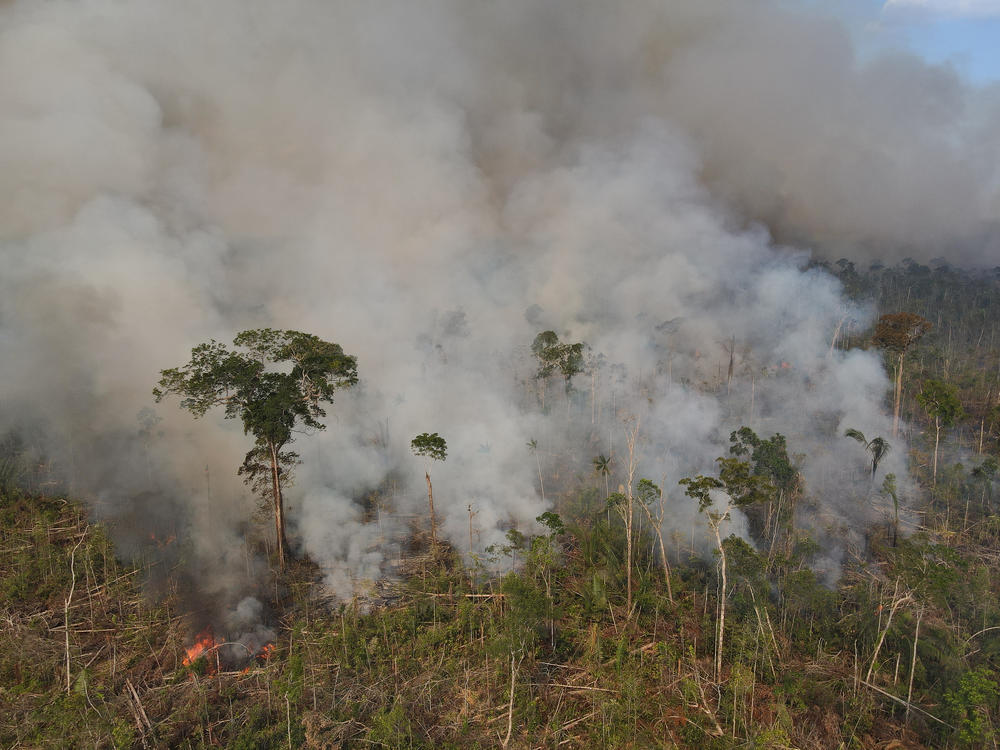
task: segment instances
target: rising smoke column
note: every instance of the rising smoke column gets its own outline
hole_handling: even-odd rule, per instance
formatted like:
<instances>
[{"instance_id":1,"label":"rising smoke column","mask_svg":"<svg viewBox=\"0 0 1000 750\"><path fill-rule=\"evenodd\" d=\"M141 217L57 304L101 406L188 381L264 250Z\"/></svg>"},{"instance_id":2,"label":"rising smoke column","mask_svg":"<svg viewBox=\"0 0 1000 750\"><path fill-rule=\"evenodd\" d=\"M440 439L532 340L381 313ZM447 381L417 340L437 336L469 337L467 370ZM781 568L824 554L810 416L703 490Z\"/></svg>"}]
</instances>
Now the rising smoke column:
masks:
<instances>
[{"instance_id":1,"label":"rising smoke column","mask_svg":"<svg viewBox=\"0 0 1000 750\"><path fill-rule=\"evenodd\" d=\"M161 369L182 363L196 343L260 326L301 329L339 343L358 358L361 386L338 397L325 432L296 443L304 459L289 497L290 525L340 595L383 573L400 521L367 514L358 500L395 470L397 513L422 513L422 472L406 448L417 432L439 431L449 442L449 460L434 470L443 533L466 548L469 504L476 506L481 548L500 539L509 523L526 528L544 508L527 442L535 438L547 464L575 465L622 442L619 414L643 414L642 473L673 489L679 477L709 470L739 424L787 434L794 449L810 455L802 470L822 507L819 535L868 521L871 510L851 506L835 489L845 426L887 435L882 403L888 381L875 354L831 351L832 334L846 317L863 325L870 313L846 303L835 280L807 266L810 249L852 255L938 254L947 241L980 262L996 209L996 176L979 154L996 150L997 92L972 90L948 71L899 55L861 65L837 23L778 3L634 2L626 13L599 2L292 2L14 2L0 7L0 179L6 198L0 205L0 407L3 426L41 432L54 466L117 527L125 547L147 532L138 519L182 526L199 566L213 571L206 594L240 600L247 575L243 531L254 502L233 474L247 447L237 425L160 406L151 427L139 417ZM534 367L526 348L543 327L588 344L611 364L597 382L597 426L578 396L575 417L541 416L527 394ZM693 508L673 490L675 523L683 530L693 523ZM734 339L736 373L727 393L720 385ZM887 458L886 469L904 475L901 448Z\"/></svg>"}]
</instances>

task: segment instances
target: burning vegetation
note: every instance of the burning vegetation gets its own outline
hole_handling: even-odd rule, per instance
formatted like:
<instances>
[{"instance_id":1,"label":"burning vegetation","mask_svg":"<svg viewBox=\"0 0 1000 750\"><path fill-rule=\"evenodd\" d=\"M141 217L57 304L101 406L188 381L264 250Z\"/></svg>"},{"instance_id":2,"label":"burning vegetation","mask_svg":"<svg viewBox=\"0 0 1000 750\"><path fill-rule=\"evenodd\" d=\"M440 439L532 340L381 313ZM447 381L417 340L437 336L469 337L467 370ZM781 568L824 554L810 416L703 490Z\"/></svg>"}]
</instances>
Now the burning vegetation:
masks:
<instances>
[{"instance_id":1,"label":"burning vegetation","mask_svg":"<svg viewBox=\"0 0 1000 750\"><path fill-rule=\"evenodd\" d=\"M200 659L206 659L208 666L206 672L212 673L220 669L218 653L218 648L221 644L216 642L212 628L208 627L196 636L193 644L185 650L185 656L182 661L182 665L187 667L191 666Z\"/></svg>"},{"instance_id":2,"label":"burning vegetation","mask_svg":"<svg viewBox=\"0 0 1000 750\"><path fill-rule=\"evenodd\" d=\"M234 641L216 640L213 627L209 626L197 634L191 646L185 648L185 655L181 662L183 667L190 667L211 675L222 671L239 670L243 673L248 673L255 664L264 664L275 651L275 643L265 643L258 648L254 648L255 638L242 638Z\"/></svg>"}]
</instances>

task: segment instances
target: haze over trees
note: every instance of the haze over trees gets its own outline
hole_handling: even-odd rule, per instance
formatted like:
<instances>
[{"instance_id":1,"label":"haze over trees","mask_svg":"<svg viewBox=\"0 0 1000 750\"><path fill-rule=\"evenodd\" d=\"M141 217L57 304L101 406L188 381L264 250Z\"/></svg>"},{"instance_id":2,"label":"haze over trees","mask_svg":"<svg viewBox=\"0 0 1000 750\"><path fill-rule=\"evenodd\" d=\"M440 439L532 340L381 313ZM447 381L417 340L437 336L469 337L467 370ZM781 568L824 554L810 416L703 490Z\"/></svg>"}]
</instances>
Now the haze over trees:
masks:
<instances>
[{"instance_id":1,"label":"haze over trees","mask_svg":"<svg viewBox=\"0 0 1000 750\"><path fill-rule=\"evenodd\" d=\"M0 164L0 255L0 747L121 748L554 748L960 748L996 745L1000 581L995 457L1000 446L998 313L996 200L1000 89L964 81L960 66L930 63L902 49L883 56L835 18L869 3L668 1L619 4L556 0L427 3L89 1L0 3ZM136 420L161 367L183 363L192 345L262 324L336 334L363 367L363 386L341 392L322 433L296 418L291 441L275 452L221 417L198 420L170 403ZM717 474L722 453L777 486L767 499L734 507L716 534L677 480ZM907 312L934 324L901 358L871 344L875 319ZM427 428L449 437L448 457L426 502L410 438ZM954 385L969 416L940 431L915 396L929 379ZM869 455L842 434L847 426L892 439L882 495L868 476ZM642 418L633 462L622 429L627 414ZM273 555L287 515L289 563L282 572ZM264 513L242 513L251 494L240 477L266 496ZM934 253L975 261L977 273L948 268ZM855 254L820 270L825 252ZM733 429L747 452L727 454ZM709 513L733 499L719 489ZM625 504L606 505L619 486Z\"/></svg>"},{"instance_id":2,"label":"haze over trees","mask_svg":"<svg viewBox=\"0 0 1000 750\"><path fill-rule=\"evenodd\" d=\"M448 457L449 447L438 433L421 433L408 442L411 453L426 460L428 519L410 520L398 580L358 585L353 600L322 605L316 570L308 556L260 583L254 594L273 615L268 651L236 644L257 642L222 618L208 636L173 587L160 607L150 607L132 584L143 568L117 561L101 526L87 524L75 504L23 493L33 476L23 441L7 440L0 466L0 588L7 597L1 648L0 738L5 745L64 746L77 740L120 747L224 745L267 748L369 745L387 747L645 747L668 742L679 747L866 747L988 748L999 735L1000 584L994 559L1000 540L997 439L988 427L1000 380L1000 348L953 331L952 348L940 340L944 320L906 352L910 381L923 383L918 393L901 395L900 437L888 454L886 441L830 421L825 449L845 498L858 505L858 533L837 528L826 507L832 485L810 483L808 435L773 432L767 439L745 425L729 432L728 452L704 472L659 482L639 477L667 475L670 454L659 454L649 412L635 418L610 402L650 390L650 381L629 372L554 416L539 405L533 376L520 381L532 432L514 438L530 492L544 489L553 506L530 523L508 528L504 544L478 546L471 496L459 495L470 510L467 541L447 538L429 476L431 463ZM304 333L242 333L233 348L211 342L195 349L188 366L165 371L157 395L179 394L185 408L202 415L249 395L246 426L265 424L271 414L310 430L293 398L292 416L275 407L287 393L317 393L299 376L270 392L257 378L295 372L300 360L284 343L329 355L316 371L339 372L341 388L357 381L353 359ZM738 393L751 373L735 365L729 381L726 348L714 374L700 385L704 394ZM365 496L389 520L400 495L392 476ZM764 422L769 389L796 375L781 367L755 374ZM144 413L138 426L144 452L155 454L158 422ZM542 434L553 446L542 463L525 454L527 434ZM276 471L248 428L266 494ZM871 331L847 330L835 348L871 346ZM834 542L851 544L834 576L824 576ZM278 452L278 489L285 487L292 457L286 442ZM186 653L196 631L208 649L192 659ZM150 551L169 543L187 555L186 541L156 540ZM558 436L578 424L587 426L567 441ZM895 384L885 392L887 413L894 407ZM233 419L245 416L239 402L230 407ZM872 477L889 465L879 490ZM453 488L438 492L447 507Z\"/></svg>"}]
</instances>

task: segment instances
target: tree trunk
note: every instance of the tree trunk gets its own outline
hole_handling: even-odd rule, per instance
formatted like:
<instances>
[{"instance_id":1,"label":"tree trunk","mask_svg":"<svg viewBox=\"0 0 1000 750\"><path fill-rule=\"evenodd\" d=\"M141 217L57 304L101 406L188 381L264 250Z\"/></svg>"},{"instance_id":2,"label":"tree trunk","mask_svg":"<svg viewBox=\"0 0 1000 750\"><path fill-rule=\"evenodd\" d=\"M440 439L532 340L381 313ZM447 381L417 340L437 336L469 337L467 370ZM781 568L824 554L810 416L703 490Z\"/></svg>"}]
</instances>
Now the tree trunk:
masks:
<instances>
[{"instance_id":1,"label":"tree trunk","mask_svg":"<svg viewBox=\"0 0 1000 750\"><path fill-rule=\"evenodd\" d=\"M718 549L720 554L721 580L721 590L719 606L719 618L716 649L716 662L715 666L716 682L721 682L722 656L724 640L724 631L726 608L727 574L727 560L719 529L719 521L711 525L717 540Z\"/></svg>"},{"instance_id":2,"label":"tree trunk","mask_svg":"<svg viewBox=\"0 0 1000 750\"><path fill-rule=\"evenodd\" d=\"M936 485L936 478L938 463L939 437L940 435L940 417L935 416L935 443L933 465L932 485Z\"/></svg>"},{"instance_id":3,"label":"tree trunk","mask_svg":"<svg viewBox=\"0 0 1000 750\"><path fill-rule=\"evenodd\" d=\"M917 656L917 648L919 636L919 630L923 612L923 606L918 611L918 615L915 627L915 631L912 654L907 697L906 702L906 711L904 720L904 724L908 725L912 696L915 667Z\"/></svg>"},{"instance_id":4,"label":"tree trunk","mask_svg":"<svg viewBox=\"0 0 1000 750\"><path fill-rule=\"evenodd\" d=\"M639 427L639 419L636 417L634 427L630 432L626 429L626 440L629 456L626 495L625 523L626 531L626 567L627 589L627 616L631 617L632 607L632 573L634 505L633 485L636 468L635 445Z\"/></svg>"},{"instance_id":5,"label":"tree trunk","mask_svg":"<svg viewBox=\"0 0 1000 750\"><path fill-rule=\"evenodd\" d=\"M661 506L661 510L655 522L648 509L643 506L651 526L655 529L657 536L669 602L674 605L670 576L670 569L669 564L665 550L665 546L663 538L662 526L664 513Z\"/></svg>"},{"instance_id":6,"label":"tree trunk","mask_svg":"<svg viewBox=\"0 0 1000 750\"><path fill-rule=\"evenodd\" d=\"M65 657L66 671L66 691L67 695L71 693L72 687L71 672L70 649L70 631L69 612L75 588L75 553L87 535L84 533L73 548L70 555L71 585L67 596L64 602Z\"/></svg>"},{"instance_id":7,"label":"tree trunk","mask_svg":"<svg viewBox=\"0 0 1000 750\"><path fill-rule=\"evenodd\" d=\"M540 460L538 454L538 447L534 448L534 452L536 460L536 465L539 478L541 498L544 504L545 500L544 485L542 472L540 466Z\"/></svg>"},{"instance_id":8,"label":"tree trunk","mask_svg":"<svg viewBox=\"0 0 1000 750\"><path fill-rule=\"evenodd\" d=\"M632 579L633 515L633 503L631 490L629 490L629 495L627 501L626 540L626 561L627 583L627 616L630 617L632 609Z\"/></svg>"},{"instance_id":9,"label":"tree trunk","mask_svg":"<svg viewBox=\"0 0 1000 750\"><path fill-rule=\"evenodd\" d=\"M429 509L431 532L431 541L432 551L436 551L437 547L437 538L436 529L437 531L436 518L434 508L432 484L429 472L425 472L426 484L427 482Z\"/></svg>"},{"instance_id":10,"label":"tree trunk","mask_svg":"<svg viewBox=\"0 0 1000 750\"><path fill-rule=\"evenodd\" d=\"M658 524L657 532L665 581L667 588L669 602L674 605L670 576L670 569L665 550L662 533L662 529Z\"/></svg>"},{"instance_id":11,"label":"tree trunk","mask_svg":"<svg viewBox=\"0 0 1000 750\"><path fill-rule=\"evenodd\" d=\"M286 547L285 524L283 508L283 498L281 490L278 456L278 446L272 442L268 442L269 455L271 464L273 509L275 514L276 542L279 565L279 570L284 571L286 560Z\"/></svg>"},{"instance_id":12,"label":"tree trunk","mask_svg":"<svg viewBox=\"0 0 1000 750\"><path fill-rule=\"evenodd\" d=\"M898 577L895 583L891 607L889 613L885 626L881 633L874 650L869 668L864 681L866 683L870 682L877 662L877 658L881 649L895 613L902 604L912 600L912 596L908 592L904 597L897 598L899 585Z\"/></svg>"},{"instance_id":13,"label":"tree trunk","mask_svg":"<svg viewBox=\"0 0 1000 750\"><path fill-rule=\"evenodd\" d=\"M898 359L894 401L893 424L892 434L895 439L898 435L898 426L900 417L903 361L904 353L901 352Z\"/></svg>"},{"instance_id":14,"label":"tree trunk","mask_svg":"<svg viewBox=\"0 0 1000 750\"><path fill-rule=\"evenodd\" d=\"M515 679L520 660L516 662L513 651L511 654L511 676L507 716L507 727L506 734L501 745L505 750L509 745L512 732L512 724L514 697Z\"/></svg>"},{"instance_id":15,"label":"tree trunk","mask_svg":"<svg viewBox=\"0 0 1000 750\"><path fill-rule=\"evenodd\" d=\"M591 376L591 401L592 421L592 425L596 423L596 371L592 371Z\"/></svg>"}]
</instances>

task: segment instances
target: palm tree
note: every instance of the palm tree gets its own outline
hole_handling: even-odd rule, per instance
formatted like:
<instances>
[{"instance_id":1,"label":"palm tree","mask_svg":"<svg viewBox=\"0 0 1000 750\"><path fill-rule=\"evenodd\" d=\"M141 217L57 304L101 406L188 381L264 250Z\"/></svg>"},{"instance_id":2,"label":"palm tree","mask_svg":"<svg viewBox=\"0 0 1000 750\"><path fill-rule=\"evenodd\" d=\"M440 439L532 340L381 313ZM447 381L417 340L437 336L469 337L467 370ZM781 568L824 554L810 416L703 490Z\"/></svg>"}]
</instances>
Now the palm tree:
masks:
<instances>
[{"instance_id":1,"label":"palm tree","mask_svg":"<svg viewBox=\"0 0 1000 750\"><path fill-rule=\"evenodd\" d=\"M544 485L542 471L540 467L540 461L538 453L538 445L537 440L533 438L525 444L536 459L536 465L539 478L541 496L543 503L545 500Z\"/></svg>"},{"instance_id":2,"label":"palm tree","mask_svg":"<svg viewBox=\"0 0 1000 750\"><path fill-rule=\"evenodd\" d=\"M611 457L607 457L602 454L591 460L594 467L595 473L604 477L606 488L606 495L610 495L609 482L609 477L613 460Z\"/></svg>"},{"instance_id":3,"label":"palm tree","mask_svg":"<svg viewBox=\"0 0 1000 750\"><path fill-rule=\"evenodd\" d=\"M871 475L873 480L878 466L881 461L890 450L890 443L881 437L875 437L869 442L861 431L849 427L845 432L845 436L854 439L864 446L866 451L870 453L872 462Z\"/></svg>"},{"instance_id":4,"label":"palm tree","mask_svg":"<svg viewBox=\"0 0 1000 750\"><path fill-rule=\"evenodd\" d=\"M596 474L603 475L605 481L606 491L606 498L610 496L609 479L613 458L601 454L591 460ZM608 511L608 518L610 523L610 505Z\"/></svg>"}]
</instances>

